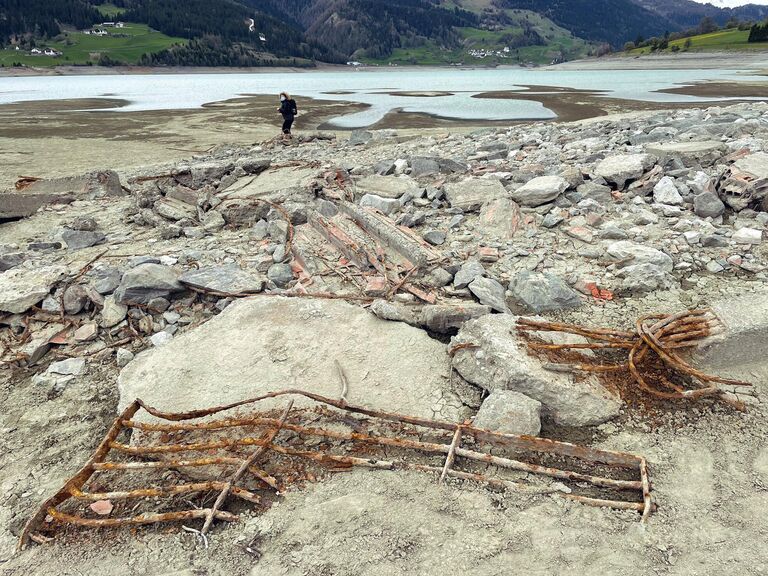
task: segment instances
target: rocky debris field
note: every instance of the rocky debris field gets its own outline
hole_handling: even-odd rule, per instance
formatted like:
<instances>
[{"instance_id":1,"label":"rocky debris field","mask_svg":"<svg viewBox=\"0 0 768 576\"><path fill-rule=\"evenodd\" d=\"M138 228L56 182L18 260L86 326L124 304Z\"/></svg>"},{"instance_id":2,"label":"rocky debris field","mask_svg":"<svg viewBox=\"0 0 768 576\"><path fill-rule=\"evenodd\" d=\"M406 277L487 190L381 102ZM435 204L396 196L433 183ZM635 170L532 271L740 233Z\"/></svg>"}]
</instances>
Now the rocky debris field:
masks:
<instances>
[{"instance_id":1,"label":"rocky debris field","mask_svg":"<svg viewBox=\"0 0 768 576\"><path fill-rule=\"evenodd\" d=\"M0 559L15 574L27 574L30 558L42 566L66 568L81 546L97 574L110 568L82 536L12 556L15 539L38 504L61 486L88 457L119 410L138 397L165 411L202 409L286 388L301 388L332 397L339 396L339 366L349 380L349 402L378 409L459 423L472 417L476 426L507 433L538 435L648 455L659 505L656 533L633 539L635 515L552 504L547 497L497 496L479 487L458 498L420 478L406 497L402 479L333 480L247 521L246 526L219 529L231 546L196 556L181 535L142 534L150 550L169 537L169 556L138 552L126 533L115 537L110 553L129 563L125 573L148 573L148 561L159 575L190 566L205 573L372 574L397 570L437 573L440 562L427 567L432 540L386 507L387 498L401 498L431 517L456 516L435 530L461 529L462 508L489 509L488 556L468 542L467 557L493 571L505 554L530 556L529 543L539 541L536 525L552 514L562 519L572 546L600 547L593 532L609 525L612 542L626 554L614 562L627 574L645 574L636 558L644 557L658 573L694 573L697 563L687 549L706 545L674 528L691 525L722 497L716 476L737 461L746 468L731 479L765 513L766 427L760 396L768 375L764 352L768 343L768 104L754 103L694 110L646 113L567 124L533 124L432 137L401 137L396 131L354 132L347 140L320 133L243 148L222 147L181 164L149 166L124 175L106 170L59 180L20 180L16 189L0 196L0 373L3 429ZM660 405L647 414L603 378L558 371L530 352L514 328L520 316L631 330L637 317L712 306L725 327L722 334L693 356L710 370L754 383L754 388L731 391L748 409L740 414L709 402ZM351 522L376 543L370 550L349 546L344 554L372 555L347 565L326 555L343 534L357 534L353 528L328 527L321 502L331 502L339 485L335 523ZM739 498L717 517L724 540L746 503ZM403 536L373 529L359 485L373 492L371 514ZM532 522L524 536L503 529L505 513ZM557 573L569 560L550 552L541 573ZM745 542L761 540L754 514L744 520ZM239 549L252 536L264 544L256 557ZM484 516L473 511L467 530L477 539ZM722 444L732 447L727 463L715 451ZM709 555L710 562L735 567L734 561ZM577 566L590 565L590 555L578 555ZM541 534L555 543L551 524Z\"/></svg>"}]
</instances>

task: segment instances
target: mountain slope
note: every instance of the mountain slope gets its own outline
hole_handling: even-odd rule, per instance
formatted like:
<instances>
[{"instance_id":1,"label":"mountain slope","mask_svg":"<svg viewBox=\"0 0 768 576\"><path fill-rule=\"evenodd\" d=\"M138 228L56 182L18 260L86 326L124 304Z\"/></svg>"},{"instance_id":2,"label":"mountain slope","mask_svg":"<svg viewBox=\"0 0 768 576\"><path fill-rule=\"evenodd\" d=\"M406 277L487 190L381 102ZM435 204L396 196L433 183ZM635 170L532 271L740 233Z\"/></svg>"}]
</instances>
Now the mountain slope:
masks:
<instances>
[{"instance_id":1,"label":"mountain slope","mask_svg":"<svg viewBox=\"0 0 768 576\"><path fill-rule=\"evenodd\" d=\"M669 20L678 29L690 28L698 25L702 18L709 17L717 23L723 25L733 18L741 20L761 20L768 17L768 6L751 4L735 8L722 8L709 4L704 4L688 0L632 0L637 4Z\"/></svg>"}]
</instances>

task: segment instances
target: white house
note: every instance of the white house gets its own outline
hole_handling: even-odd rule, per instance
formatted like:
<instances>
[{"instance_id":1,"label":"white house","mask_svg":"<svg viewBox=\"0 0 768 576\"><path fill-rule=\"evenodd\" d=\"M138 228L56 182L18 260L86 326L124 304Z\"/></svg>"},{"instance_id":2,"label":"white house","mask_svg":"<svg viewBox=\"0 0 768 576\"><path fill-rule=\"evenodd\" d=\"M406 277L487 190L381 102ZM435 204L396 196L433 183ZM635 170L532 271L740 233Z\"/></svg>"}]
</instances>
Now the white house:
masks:
<instances>
[{"instance_id":1,"label":"white house","mask_svg":"<svg viewBox=\"0 0 768 576\"><path fill-rule=\"evenodd\" d=\"M62 53L50 48L46 49L45 48L44 54L47 56L57 57L61 55Z\"/></svg>"},{"instance_id":2,"label":"white house","mask_svg":"<svg viewBox=\"0 0 768 576\"><path fill-rule=\"evenodd\" d=\"M115 25L116 28L124 28L125 26L126 25L122 22L117 22Z\"/></svg>"},{"instance_id":3,"label":"white house","mask_svg":"<svg viewBox=\"0 0 768 576\"><path fill-rule=\"evenodd\" d=\"M42 51L36 48L34 48L31 50L31 54L36 55L38 55L42 54Z\"/></svg>"}]
</instances>

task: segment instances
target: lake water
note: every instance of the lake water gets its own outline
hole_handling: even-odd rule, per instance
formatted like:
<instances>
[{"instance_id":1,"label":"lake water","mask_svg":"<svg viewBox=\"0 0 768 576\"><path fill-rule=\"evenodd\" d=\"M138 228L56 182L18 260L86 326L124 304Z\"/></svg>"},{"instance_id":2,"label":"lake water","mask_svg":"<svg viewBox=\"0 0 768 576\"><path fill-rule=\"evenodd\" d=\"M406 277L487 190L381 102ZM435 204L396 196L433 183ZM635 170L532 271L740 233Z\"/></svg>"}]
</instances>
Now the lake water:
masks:
<instances>
[{"instance_id":1,"label":"lake water","mask_svg":"<svg viewBox=\"0 0 768 576\"><path fill-rule=\"evenodd\" d=\"M692 102L713 100L681 95L658 93L660 89L707 80L729 81L751 79L738 70L616 70L582 71L510 69L373 69L292 73L61 76L0 78L0 104L29 101L90 98L120 98L130 102L121 111L188 109L245 95L272 94L287 91L296 96L361 102L371 105L367 110L333 119L331 123L341 128L365 127L375 123L394 108L457 119L489 120L551 119L554 113L538 102L509 99L478 99L471 96L482 92L501 90L522 90L524 85L541 85L607 91L607 96L645 101L668 102ZM438 97L394 96L388 92L450 92L454 94Z\"/></svg>"}]
</instances>

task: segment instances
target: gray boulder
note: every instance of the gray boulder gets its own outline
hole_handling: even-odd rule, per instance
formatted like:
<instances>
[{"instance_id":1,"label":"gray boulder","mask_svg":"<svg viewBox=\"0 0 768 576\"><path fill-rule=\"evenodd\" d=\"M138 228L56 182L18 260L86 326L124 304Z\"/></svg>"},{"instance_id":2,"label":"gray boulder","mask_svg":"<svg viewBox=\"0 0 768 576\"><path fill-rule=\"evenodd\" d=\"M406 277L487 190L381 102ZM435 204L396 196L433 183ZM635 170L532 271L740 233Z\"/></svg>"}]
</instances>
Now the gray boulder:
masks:
<instances>
[{"instance_id":1,"label":"gray boulder","mask_svg":"<svg viewBox=\"0 0 768 576\"><path fill-rule=\"evenodd\" d=\"M694 211L696 215L702 218L710 217L715 218L721 216L725 210L725 205L720 199L717 194L713 192L706 191L699 194L694 197Z\"/></svg>"},{"instance_id":2,"label":"gray boulder","mask_svg":"<svg viewBox=\"0 0 768 576\"><path fill-rule=\"evenodd\" d=\"M391 215L401 209L401 202L397 199L383 197L372 194L365 194L360 201L360 206L372 208L377 210L387 215Z\"/></svg>"},{"instance_id":3,"label":"gray boulder","mask_svg":"<svg viewBox=\"0 0 768 576\"><path fill-rule=\"evenodd\" d=\"M674 180L668 176L664 176L655 186L653 192L653 197L655 202L661 204L680 206L684 204L683 198L682 197L674 183Z\"/></svg>"},{"instance_id":4,"label":"gray boulder","mask_svg":"<svg viewBox=\"0 0 768 576\"><path fill-rule=\"evenodd\" d=\"M517 230L521 219L521 215L520 208L517 203L508 198L501 198L487 203L482 206L480 214L480 229L484 235L502 239L511 239Z\"/></svg>"},{"instance_id":5,"label":"gray boulder","mask_svg":"<svg viewBox=\"0 0 768 576\"><path fill-rule=\"evenodd\" d=\"M501 198L505 198L509 196L506 190L499 180L487 179L470 178L461 182L448 184L445 187L445 191L446 197L453 208L459 208L465 211L476 211L484 204Z\"/></svg>"},{"instance_id":6,"label":"gray boulder","mask_svg":"<svg viewBox=\"0 0 768 576\"><path fill-rule=\"evenodd\" d=\"M451 364L465 380L490 392L498 390L513 390L542 403L542 417L566 426L583 426L600 424L618 415L622 404L619 397L602 386L594 376L580 377L578 383L571 374L546 370L541 361L528 353L527 346L516 334L517 316L504 314L500 315L489 315L467 322L452 341L452 345L471 344L476 348L458 349Z\"/></svg>"},{"instance_id":7,"label":"gray boulder","mask_svg":"<svg viewBox=\"0 0 768 576\"><path fill-rule=\"evenodd\" d=\"M501 313L510 312L506 302L506 289L496 280L491 278L479 276L468 285L469 290L478 300L482 304L488 306L494 310Z\"/></svg>"},{"instance_id":8,"label":"gray boulder","mask_svg":"<svg viewBox=\"0 0 768 576\"><path fill-rule=\"evenodd\" d=\"M553 201L569 187L569 182L560 176L542 176L531 180L518 189L512 194L512 198L521 205L531 207L539 206Z\"/></svg>"},{"instance_id":9,"label":"gray boulder","mask_svg":"<svg viewBox=\"0 0 768 576\"><path fill-rule=\"evenodd\" d=\"M16 268L0 274L0 312L7 312L13 314L22 314L42 301L50 292L53 286L62 279L67 270L64 266L55 266L41 267L31 270Z\"/></svg>"},{"instance_id":10,"label":"gray boulder","mask_svg":"<svg viewBox=\"0 0 768 576\"><path fill-rule=\"evenodd\" d=\"M356 187L358 194L363 196L368 194L379 197L390 199L398 199L407 194L414 196L418 196L417 191L420 189L416 181L407 176L381 176L375 175L366 177L356 181Z\"/></svg>"},{"instance_id":11,"label":"gray boulder","mask_svg":"<svg viewBox=\"0 0 768 576\"><path fill-rule=\"evenodd\" d=\"M184 273L179 279L182 284L195 288L226 294L257 293L262 291L265 283L262 277L255 276L243 270L236 264L206 267Z\"/></svg>"},{"instance_id":12,"label":"gray boulder","mask_svg":"<svg viewBox=\"0 0 768 576\"><path fill-rule=\"evenodd\" d=\"M466 287L477 278L485 275L486 271L480 262L476 260L467 260L461 267L454 277L453 284L455 289L462 289Z\"/></svg>"},{"instance_id":13,"label":"gray boulder","mask_svg":"<svg viewBox=\"0 0 768 576\"><path fill-rule=\"evenodd\" d=\"M504 434L538 436L541 429L541 415L542 403L518 392L510 390L494 390L483 402L474 420L473 425L478 428L484 429Z\"/></svg>"},{"instance_id":14,"label":"gray boulder","mask_svg":"<svg viewBox=\"0 0 768 576\"><path fill-rule=\"evenodd\" d=\"M106 237L102 232L90 231L72 230L68 229L62 233L62 238L70 250L78 250L83 249L104 243L106 241Z\"/></svg>"},{"instance_id":15,"label":"gray boulder","mask_svg":"<svg viewBox=\"0 0 768 576\"><path fill-rule=\"evenodd\" d=\"M459 305L441 304L424 306L421 311L420 320L420 325L433 332L445 334L457 329L461 327L465 322L491 313L490 306L471 303L463 303Z\"/></svg>"},{"instance_id":16,"label":"gray boulder","mask_svg":"<svg viewBox=\"0 0 768 576\"><path fill-rule=\"evenodd\" d=\"M286 288L294 279L293 271L290 265L291 264L281 263L274 264L268 269L267 276L274 284L280 288Z\"/></svg>"},{"instance_id":17,"label":"gray boulder","mask_svg":"<svg viewBox=\"0 0 768 576\"><path fill-rule=\"evenodd\" d=\"M115 292L115 298L118 303L125 304L141 304L146 305L155 298L167 298L173 293L184 291L184 287L178 280L179 274L170 267L152 263L147 263L132 268L123 275L120 285Z\"/></svg>"},{"instance_id":18,"label":"gray boulder","mask_svg":"<svg viewBox=\"0 0 768 576\"><path fill-rule=\"evenodd\" d=\"M643 174L655 164L656 158L649 154L621 154L608 157L598 164L594 172L607 181L615 185L617 189L622 190L628 181L640 178Z\"/></svg>"},{"instance_id":19,"label":"gray boulder","mask_svg":"<svg viewBox=\"0 0 768 576\"><path fill-rule=\"evenodd\" d=\"M438 162L432 158L418 157L411 158L411 177L417 177L438 174L440 171L440 166Z\"/></svg>"},{"instance_id":20,"label":"gray boulder","mask_svg":"<svg viewBox=\"0 0 768 576\"><path fill-rule=\"evenodd\" d=\"M527 271L521 271L515 275L510 284L509 289L514 299L524 310L538 314L569 308L580 307L583 303L582 298L559 277L552 274Z\"/></svg>"}]
</instances>

